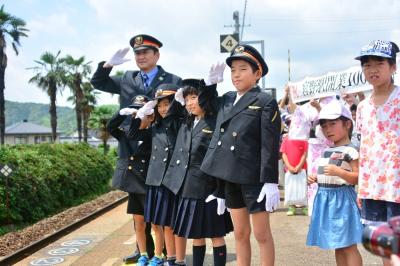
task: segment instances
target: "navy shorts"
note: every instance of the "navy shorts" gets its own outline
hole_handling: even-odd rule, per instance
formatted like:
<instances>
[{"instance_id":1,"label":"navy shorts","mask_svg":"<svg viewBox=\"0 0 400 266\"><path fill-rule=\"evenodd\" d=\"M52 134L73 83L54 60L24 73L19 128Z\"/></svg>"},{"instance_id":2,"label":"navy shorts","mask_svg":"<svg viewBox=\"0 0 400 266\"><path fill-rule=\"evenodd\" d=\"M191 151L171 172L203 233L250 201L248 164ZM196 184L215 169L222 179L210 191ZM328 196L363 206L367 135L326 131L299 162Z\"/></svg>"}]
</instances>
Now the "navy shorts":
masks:
<instances>
[{"instance_id":1,"label":"navy shorts","mask_svg":"<svg viewBox=\"0 0 400 266\"><path fill-rule=\"evenodd\" d=\"M265 211L265 197L262 202L257 202L258 197L262 188L264 184L263 183L251 184L238 184L225 181L225 203L227 208L236 209L246 207L249 213L255 213Z\"/></svg>"},{"instance_id":2,"label":"navy shorts","mask_svg":"<svg viewBox=\"0 0 400 266\"><path fill-rule=\"evenodd\" d=\"M145 196L144 194L130 193L129 193L127 209L127 213L130 214L140 215L144 215L144 210Z\"/></svg>"},{"instance_id":3,"label":"navy shorts","mask_svg":"<svg viewBox=\"0 0 400 266\"><path fill-rule=\"evenodd\" d=\"M362 204L361 213L361 218L366 221L373 222L387 222L391 218L395 216L400 216L400 203L397 203L379 200L367 199L361 199Z\"/></svg>"}]
</instances>

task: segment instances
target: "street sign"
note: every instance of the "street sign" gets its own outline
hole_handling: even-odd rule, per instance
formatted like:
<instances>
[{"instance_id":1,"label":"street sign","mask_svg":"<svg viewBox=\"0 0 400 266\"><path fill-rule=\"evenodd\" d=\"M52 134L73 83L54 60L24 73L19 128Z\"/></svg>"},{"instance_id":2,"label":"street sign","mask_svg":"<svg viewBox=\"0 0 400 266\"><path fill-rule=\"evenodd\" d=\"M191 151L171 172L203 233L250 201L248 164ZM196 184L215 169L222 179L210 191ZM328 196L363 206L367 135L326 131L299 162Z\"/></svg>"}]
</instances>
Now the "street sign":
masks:
<instances>
[{"instance_id":1,"label":"street sign","mask_svg":"<svg viewBox=\"0 0 400 266\"><path fill-rule=\"evenodd\" d=\"M10 176L13 170L12 171L12 167L6 164L4 165L0 164L0 175L1 175L7 178L9 176Z\"/></svg>"},{"instance_id":2,"label":"street sign","mask_svg":"<svg viewBox=\"0 0 400 266\"><path fill-rule=\"evenodd\" d=\"M220 52L223 53L230 53L239 43L239 35L237 34L230 34L226 35L220 35Z\"/></svg>"}]
</instances>

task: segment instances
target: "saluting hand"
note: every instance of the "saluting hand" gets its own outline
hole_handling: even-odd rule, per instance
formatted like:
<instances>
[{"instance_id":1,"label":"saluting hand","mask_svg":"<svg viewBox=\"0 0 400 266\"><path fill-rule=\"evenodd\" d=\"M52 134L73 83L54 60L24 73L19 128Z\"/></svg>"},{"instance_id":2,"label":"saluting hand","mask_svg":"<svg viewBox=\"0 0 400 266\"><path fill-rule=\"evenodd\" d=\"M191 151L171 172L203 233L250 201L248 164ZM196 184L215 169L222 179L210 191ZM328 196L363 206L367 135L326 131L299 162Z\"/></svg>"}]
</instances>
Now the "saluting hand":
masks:
<instances>
[{"instance_id":1,"label":"saluting hand","mask_svg":"<svg viewBox=\"0 0 400 266\"><path fill-rule=\"evenodd\" d=\"M218 63L214 65L212 65L209 72L209 76L205 79L205 82L207 86L214 84L216 84L223 81L223 78L224 70L226 66L226 64L222 62L223 63Z\"/></svg>"},{"instance_id":2,"label":"saluting hand","mask_svg":"<svg viewBox=\"0 0 400 266\"><path fill-rule=\"evenodd\" d=\"M106 67L111 67L122 64L130 60L130 59L125 58L125 57L128 52L130 48L126 47L128 48L120 49L102 66Z\"/></svg>"}]
</instances>

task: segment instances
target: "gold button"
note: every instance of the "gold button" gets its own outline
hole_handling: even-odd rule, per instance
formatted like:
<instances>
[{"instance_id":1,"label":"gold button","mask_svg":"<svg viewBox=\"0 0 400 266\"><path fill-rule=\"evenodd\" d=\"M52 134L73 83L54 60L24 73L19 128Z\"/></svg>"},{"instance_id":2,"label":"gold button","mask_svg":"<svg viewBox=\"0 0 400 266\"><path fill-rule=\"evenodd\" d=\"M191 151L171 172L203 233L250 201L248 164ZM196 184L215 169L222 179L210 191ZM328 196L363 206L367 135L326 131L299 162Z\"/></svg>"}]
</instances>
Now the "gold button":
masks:
<instances>
[{"instance_id":1,"label":"gold button","mask_svg":"<svg viewBox=\"0 0 400 266\"><path fill-rule=\"evenodd\" d=\"M177 160L176 163L178 166L180 164L180 160Z\"/></svg>"},{"instance_id":2,"label":"gold button","mask_svg":"<svg viewBox=\"0 0 400 266\"><path fill-rule=\"evenodd\" d=\"M128 168L130 170L132 170L132 166L129 165Z\"/></svg>"},{"instance_id":3,"label":"gold button","mask_svg":"<svg viewBox=\"0 0 400 266\"><path fill-rule=\"evenodd\" d=\"M237 135L236 131L235 133L234 131L232 134L233 137L236 137Z\"/></svg>"},{"instance_id":4,"label":"gold button","mask_svg":"<svg viewBox=\"0 0 400 266\"><path fill-rule=\"evenodd\" d=\"M170 149L167 147L166 146L165 151L168 151Z\"/></svg>"},{"instance_id":5,"label":"gold button","mask_svg":"<svg viewBox=\"0 0 400 266\"><path fill-rule=\"evenodd\" d=\"M218 141L217 145L218 143L218 146L221 146L222 142L220 141Z\"/></svg>"},{"instance_id":6,"label":"gold button","mask_svg":"<svg viewBox=\"0 0 400 266\"><path fill-rule=\"evenodd\" d=\"M221 132L223 133L224 132L224 128L221 128L220 131Z\"/></svg>"},{"instance_id":7,"label":"gold button","mask_svg":"<svg viewBox=\"0 0 400 266\"><path fill-rule=\"evenodd\" d=\"M155 160L155 156L153 156L152 159Z\"/></svg>"},{"instance_id":8,"label":"gold button","mask_svg":"<svg viewBox=\"0 0 400 266\"><path fill-rule=\"evenodd\" d=\"M157 146L154 146L154 150L157 150Z\"/></svg>"},{"instance_id":9,"label":"gold button","mask_svg":"<svg viewBox=\"0 0 400 266\"><path fill-rule=\"evenodd\" d=\"M140 161L143 163L146 163L146 161L144 160Z\"/></svg>"},{"instance_id":10,"label":"gold button","mask_svg":"<svg viewBox=\"0 0 400 266\"><path fill-rule=\"evenodd\" d=\"M167 160L167 158L165 158L164 157L163 162L166 162Z\"/></svg>"},{"instance_id":11,"label":"gold button","mask_svg":"<svg viewBox=\"0 0 400 266\"><path fill-rule=\"evenodd\" d=\"M134 157L132 156L131 155L130 160L134 160Z\"/></svg>"},{"instance_id":12,"label":"gold button","mask_svg":"<svg viewBox=\"0 0 400 266\"><path fill-rule=\"evenodd\" d=\"M233 147L232 145L230 148L231 151L234 151L235 149L234 145Z\"/></svg>"}]
</instances>

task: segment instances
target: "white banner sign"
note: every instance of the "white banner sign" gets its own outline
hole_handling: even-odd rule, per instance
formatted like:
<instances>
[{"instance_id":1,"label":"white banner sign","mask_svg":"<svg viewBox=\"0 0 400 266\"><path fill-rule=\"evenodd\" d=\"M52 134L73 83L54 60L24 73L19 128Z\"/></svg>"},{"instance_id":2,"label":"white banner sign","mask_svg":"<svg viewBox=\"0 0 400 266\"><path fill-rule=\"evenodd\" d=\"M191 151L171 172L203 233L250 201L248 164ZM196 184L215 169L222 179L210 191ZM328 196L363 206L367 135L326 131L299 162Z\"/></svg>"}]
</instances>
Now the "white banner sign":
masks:
<instances>
[{"instance_id":1,"label":"white banner sign","mask_svg":"<svg viewBox=\"0 0 400 266\"><path fill-rule=\"evenodd\" d=\"M329 72L325 75L317 77L307 77L301 81L297 82L289 83L289 86L293 102L300 102L316 98L324 97L344 93L353 93L363 91L371 90L372 86L367 83L363 74L360 66L355 67L351 67L343 71L337 72Z\"/></svg>"}]
</instances>

